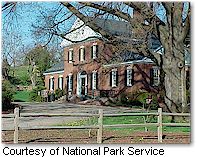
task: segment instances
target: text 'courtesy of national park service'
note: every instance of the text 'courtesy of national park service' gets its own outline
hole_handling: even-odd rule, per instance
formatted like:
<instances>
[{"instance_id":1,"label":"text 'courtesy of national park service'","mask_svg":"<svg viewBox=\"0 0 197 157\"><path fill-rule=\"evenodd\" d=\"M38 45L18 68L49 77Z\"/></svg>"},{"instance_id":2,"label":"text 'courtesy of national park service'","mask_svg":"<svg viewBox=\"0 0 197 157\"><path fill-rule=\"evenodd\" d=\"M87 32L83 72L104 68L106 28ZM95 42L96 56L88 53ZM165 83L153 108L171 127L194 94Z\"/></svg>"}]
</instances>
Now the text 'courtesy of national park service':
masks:
<instances>
[{"instance_id":1,"label":"text 'courtesy of national park service'","mask_svg":"<svg viewBox=\"0 0 197 157\"><path fill-rule=\"evenodd\" d=\"M3 150L3 155L6 156L15 156L13 157L20 156L36 156L41 157L60 156L102 156L100 155L109 156L139 156L143 155L152 156L163 156L165 153L164 149L160 148L161 149L151 147L147 148L136 148L131 146L129 147L122 147L112 148L108 146L104 146L106 147L91 148L73 147L59 147L51 149L47 148L30 148L26 147L22 148L13 148L5 147L1 150Z\"/></svg>"}]
</instances>

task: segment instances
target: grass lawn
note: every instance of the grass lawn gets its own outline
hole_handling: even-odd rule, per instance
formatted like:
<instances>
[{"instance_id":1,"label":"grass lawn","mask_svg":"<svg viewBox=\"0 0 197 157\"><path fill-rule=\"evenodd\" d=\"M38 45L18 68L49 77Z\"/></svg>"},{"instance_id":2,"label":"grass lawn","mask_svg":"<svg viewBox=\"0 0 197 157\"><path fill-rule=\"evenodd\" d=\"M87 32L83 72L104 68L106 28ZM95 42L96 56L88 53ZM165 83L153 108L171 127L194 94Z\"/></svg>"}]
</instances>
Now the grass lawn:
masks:
<instances>
[{"instance_id":1,"label":"grass lawn","mask_svg":"<svg viewBox=\"0 0 197 157\"><path fill-rule=\"evenodd\" d=\"M103 123L104 125L121 124L133 124L144 123L144 118L146 117L140 116L120 116L118 117L104 117L103 119ZM61 124L61 125L65 126L65 125L69 126L73 126L92 125L97 125L97 118L93 118L90 118L72 122L71 123ZM145 127L134 127L130 128L107 128L107 130L115 130L122 134L128 135L132 132L143 131L145 131ZM186 132L188 133L192 130L188 127L175 127L163 126L163 132L182 133ZM151 123L157 123L157 116L149 116L148 118L148 122ZM171 119L171 117L164 116L163 118L163 122L166 123L170 123ZM147 127L148 131L152 131L155 132L157 131L157 127L153 126L151 127ZM181 118L180 118L176 120L177 124L179 122L185 123L186 121Z\"/></svg>"},{"instance_id":2,"label":"grass lawn","mask_svg":"<svg viewBox=\"0 0 197 157\"><path fill-rule=\"evenodd\" d=\"M29 102L30 100L30 96L29 95L30 91L17 91L14 95L14 101L17 102Z\"/></svg>"}]
</instances>

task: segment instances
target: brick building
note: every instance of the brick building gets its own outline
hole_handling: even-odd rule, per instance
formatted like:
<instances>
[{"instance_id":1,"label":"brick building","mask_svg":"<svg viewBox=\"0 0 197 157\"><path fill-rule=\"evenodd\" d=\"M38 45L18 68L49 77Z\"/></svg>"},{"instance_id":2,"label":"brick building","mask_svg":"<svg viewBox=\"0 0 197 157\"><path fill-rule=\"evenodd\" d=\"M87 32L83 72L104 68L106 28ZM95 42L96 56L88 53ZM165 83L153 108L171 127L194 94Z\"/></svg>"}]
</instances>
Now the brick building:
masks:
<instances>
[{"instance_id":1,"label":"brick building","mask_svg":"<svg viewBox=\"0 0 197 157\"><path fill-rule=\"evenodd\" d=\"M141 56L137 53L128 51L125 50L117 55L115 55L110 44L105 44L105 42L100 35L87 26L79 27L84 23L77 19L71 29L80 28L65 36L74 42L63 40L62 45L64 48L64 60L60 63L48 70L44 73L45 77L45 85L48 90L56 90L57 88L64 89L68 95L87 96L91 97L104 96L110 96L114 97L117 96L123 92L126 93L134 93L138 90L143 89L150 92L156 89L159 83L159 77L160 71L158 67L154 65L153 61L146 57ZM118 21L97 19L97 24L101 27L105 29L109 32L113 34L125 34L129 35L130 31L130 26L126 22L122 22ZM151 38L151 44L150 49L156 53L162 53L162 47L158 40L154 38Z\"/></svg>"}]
</instances>

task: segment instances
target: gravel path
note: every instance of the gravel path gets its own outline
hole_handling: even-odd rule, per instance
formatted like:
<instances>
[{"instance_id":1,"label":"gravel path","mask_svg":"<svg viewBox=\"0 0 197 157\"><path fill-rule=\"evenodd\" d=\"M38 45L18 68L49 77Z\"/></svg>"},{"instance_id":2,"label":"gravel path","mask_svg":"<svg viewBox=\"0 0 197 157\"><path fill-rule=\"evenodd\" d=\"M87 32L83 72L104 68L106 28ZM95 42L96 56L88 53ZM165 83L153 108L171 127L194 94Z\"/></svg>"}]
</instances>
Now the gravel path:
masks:
<instances>
[{"instance_id":1,"label":"gravel path","mask_svg":"<svg viewBox=\"0 0 197 157\"><path fill-rule=\"evenodd\" d=\"M98 106L92 105L83 105L67 103L60 103L54 102L52 103L20 103L21 107L21 109L20 113L29 113L33 114L40 113L70 113L68 114L77 113L98 113L98 109L102 108L104 111L104 113L111 113L126 112L130 112L134 110L130 108L120 107ZM31 117L21 118L20 120L19 127L41 126L56 125L58 125L64 123L69 123L81 119L78 117L74 117L70 116L68 117ZM2 118L2 130L9 130L14 129L14 127L13 118Z\"/></svg>"}]
</instances>

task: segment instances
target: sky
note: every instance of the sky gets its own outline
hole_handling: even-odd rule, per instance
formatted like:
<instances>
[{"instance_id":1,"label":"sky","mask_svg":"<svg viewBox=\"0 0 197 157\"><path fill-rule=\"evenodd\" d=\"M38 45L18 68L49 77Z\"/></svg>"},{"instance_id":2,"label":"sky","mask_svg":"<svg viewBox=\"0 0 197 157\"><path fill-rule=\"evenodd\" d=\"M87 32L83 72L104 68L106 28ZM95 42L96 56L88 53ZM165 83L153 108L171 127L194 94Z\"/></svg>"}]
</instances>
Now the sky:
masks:
<instances>
[{"instance_id":1,"label":"sky","mask_svg":"<svg viewBox=\"0 0 197 157\"><path fill-rule=\"evenodd\" d=\"M33 4L32 2L30 3L29 1L28 3L22 2L24 4L19 6L21 7L17 7L16 14L17 12L16 18L14 18L13 23L12 21L13 27L12 31L16 31L22 36L22 40L25 45L31 45L35 43L35 40L32 35L32 24L35 24L36 19L37 21L37 17L40 13L39 11L43 9L46 11L47 10L52 9L52 8L57 6L58 4L58 2L38 2ZM2 23L4 23L8 17L7 16L6 18L4 13L2 16Z\"/></svg>"}]
</instances>

